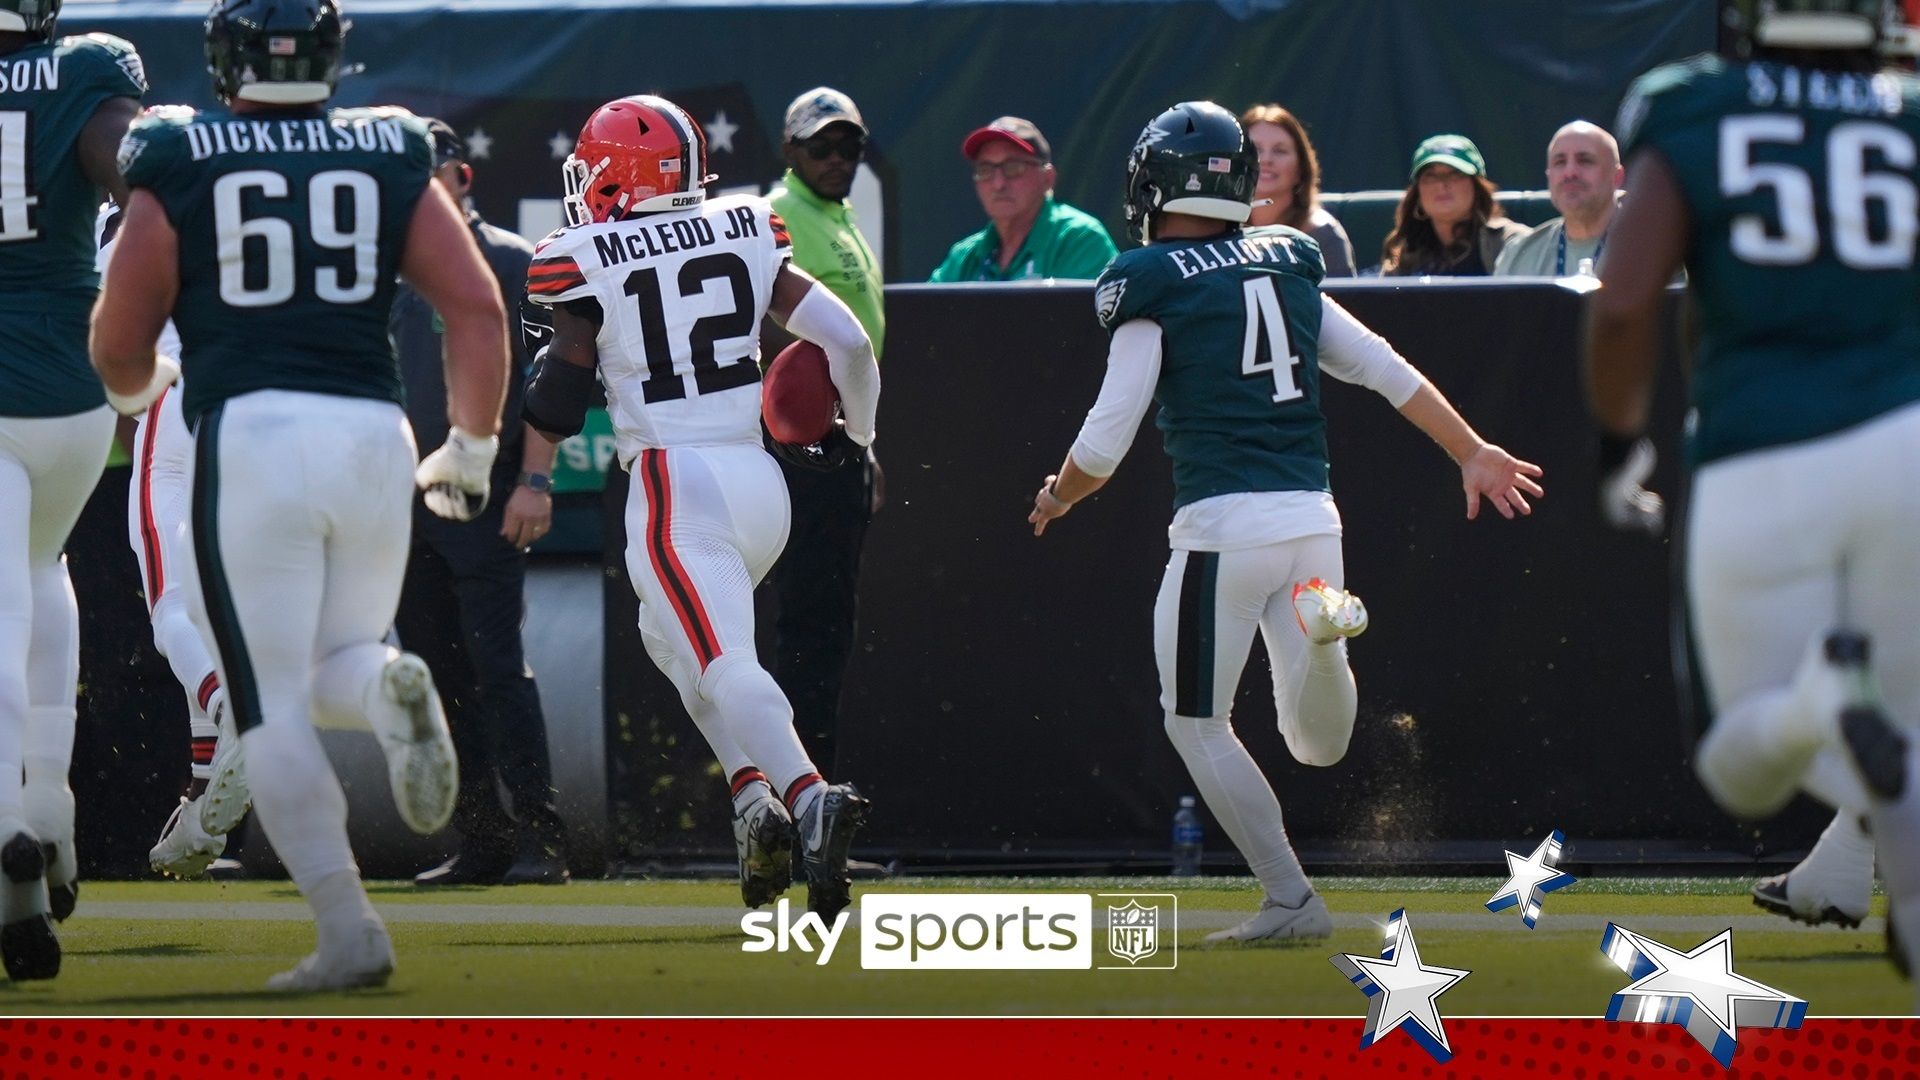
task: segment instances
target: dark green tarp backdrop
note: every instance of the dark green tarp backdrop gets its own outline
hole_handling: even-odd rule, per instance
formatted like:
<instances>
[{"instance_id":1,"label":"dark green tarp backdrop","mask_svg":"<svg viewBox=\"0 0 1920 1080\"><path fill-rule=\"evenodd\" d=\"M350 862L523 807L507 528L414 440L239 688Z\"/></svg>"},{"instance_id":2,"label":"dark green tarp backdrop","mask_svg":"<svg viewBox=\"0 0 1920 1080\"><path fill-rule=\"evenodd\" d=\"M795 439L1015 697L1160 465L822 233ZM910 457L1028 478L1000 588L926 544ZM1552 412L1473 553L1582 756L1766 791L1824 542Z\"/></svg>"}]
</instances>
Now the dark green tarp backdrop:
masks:
<instances>
[{"instance_id":1,"label":"dark green tarp backdrop","mask_svg":"<svg viewBox=\"0 0 1920 1080\"><path fill-rule=\"evenodd\" d=\"M815 84L831 84L853 95L872 129L876 183L861 199L871 232L880 232L889 281L923 280L953 240L985 223L957 148L966 131L1006 112L1032 118L1054 143L1060 197L1102 217L1120 237L1119 178L1126 153L1145 120L1175 101L1206 96L1236 109L1260 101L1281 101L1304 118L1321 153L1327 191L1403 186L1411 149L1425 135L1454 130L1476 138L1502 187L1539 188L1547 136L1564 121L1583 117L1607 124L1632 77L1657 64L1711 47L1716 29L1714 0L1230 0L1066 2L664 3L391 2L346 0L349 60L366 68L341 86L343 104L391 103L445 116L470 138L478 131L479 205L497 223L539 232L556 205L522 209L521 200L558 198L554 136L562 153L592 107L623 93L661 92L684 103L714 133L713 163L723 186L766 185L777 177L780 121L787 101ZM212 103L201 61L200 2L131 2L112 7L69 3L63 29L104 29L135 41L146 60L156 102Z\"/></svg>"}]
</instances>

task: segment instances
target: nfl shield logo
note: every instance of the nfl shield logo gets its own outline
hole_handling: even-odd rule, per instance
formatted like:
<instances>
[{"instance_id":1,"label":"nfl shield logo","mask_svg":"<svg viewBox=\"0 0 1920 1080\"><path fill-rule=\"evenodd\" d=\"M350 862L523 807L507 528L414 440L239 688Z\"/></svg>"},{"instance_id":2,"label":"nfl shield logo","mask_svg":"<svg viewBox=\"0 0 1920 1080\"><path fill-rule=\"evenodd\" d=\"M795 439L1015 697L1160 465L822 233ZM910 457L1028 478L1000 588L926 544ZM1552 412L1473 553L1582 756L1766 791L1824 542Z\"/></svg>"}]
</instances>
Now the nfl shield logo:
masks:
<instances>
[{"instance_id":1,"label":"nfl shield logo","mask_svg":"<svg viewBox=\"0 0 1920 1080\"><path fill-rule=\"evenodd\" d=\"M1137 900L1130 900L1125 906L1107 905L1109 952L1133 965L1158 953L1159 908L1141 905Z\"/></svg>"}]
</instances>

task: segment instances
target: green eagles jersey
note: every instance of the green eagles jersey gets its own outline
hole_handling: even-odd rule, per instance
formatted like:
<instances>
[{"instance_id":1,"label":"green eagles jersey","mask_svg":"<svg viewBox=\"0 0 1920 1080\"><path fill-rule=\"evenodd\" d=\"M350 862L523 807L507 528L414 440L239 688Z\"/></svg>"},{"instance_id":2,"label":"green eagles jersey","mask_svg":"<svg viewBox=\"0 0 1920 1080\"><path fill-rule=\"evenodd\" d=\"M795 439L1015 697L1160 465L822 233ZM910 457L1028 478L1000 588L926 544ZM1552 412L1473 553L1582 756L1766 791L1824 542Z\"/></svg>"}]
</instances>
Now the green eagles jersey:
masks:
<instances>
[{"instance_id":1,"label":"green eagles jersey","mask_svg":"<svg viewBox=\"0 0 1920 1080\"><path fill-rule=\"evenodd\" d=\"M1135 318L1157 322L1162 334L1162 365L1155 396L1165 448L1173 463L1176 508L1226 493L1329 489L1329 467L1320 395L1317 341L1321 323L1320 282L1325 272L1317 242L1293 228L1273 226L1248 229L1209 240L1177 240L1150 244L1118 255L1098 280L1094 291L1098 317L1109 333Z\"/></svg>"},{"instance_id":2,"label":"green eagles jersey","mask_svg":"<svg viewBox=\"0 0 1920 1080\"><path fill-rule=\"evenodd\" d=\"M100 196L81 166L77 149L82 130L102 104L115 97L139 98L147 89L140 58L128 42L101 33L34 44L0 57L0 412L17 416L61 416L98 408L106 399L87 356L87 316L98 289L93 232Z\"/></svg>"},{"instance_id":3,"label":"green eagles jersey","mask_svg":"<svg viewBox=\"0 0 1920 1080\"><path fill-rule=\"evenodd\" d=\"M135 124L120 152L128 184L158 197L179 237L180 290L173 314L181 339L186 395L182 410L190 423L219 401L257 390L278 389L402 401L401 381L387 329L404 243L418 201L431 177L432 148L425 124L405 110L307 107L245 114L173 108L152 111Z\"/></svg>"},{"instance_id":4,"label":"green eagles jersey","mask_svg":"<svg viewBox=\"0 0 1920 1080\"><path fill-rule=\"evenodd\" d=\"M1920 398L1920 270L1914 261L1920 228L1920 82L1900 74L1848 74L1705 56L1656 69L1639 79L1623 105L1619 129L1628 152L1647 146L1668 162L1691 212L1686 261L1698 307L1701 336L1692 389L1697 416L1690 449L1695 464L1835 433Z\"/></svg>"}]
</instances>

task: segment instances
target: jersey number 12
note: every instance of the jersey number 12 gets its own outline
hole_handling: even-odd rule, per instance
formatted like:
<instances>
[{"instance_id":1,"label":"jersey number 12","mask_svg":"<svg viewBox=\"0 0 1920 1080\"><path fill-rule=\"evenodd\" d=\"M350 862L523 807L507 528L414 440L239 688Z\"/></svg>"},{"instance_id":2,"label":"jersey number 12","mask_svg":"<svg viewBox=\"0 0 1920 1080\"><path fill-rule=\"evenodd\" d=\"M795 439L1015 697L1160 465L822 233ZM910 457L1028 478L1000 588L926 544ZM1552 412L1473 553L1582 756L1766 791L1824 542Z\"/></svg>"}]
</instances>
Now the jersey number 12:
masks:
<instances>
[{"instance_id":1,"label":"jersey number 12","mask_svg":"<svg viewBox=\"0 0 1920 1080\"><path fill-rule=\"evenodd\" d=\"M1293 348L1277 277L1263 274L1246 279L1243 288L1246 305L1242 365L1242 375L1246 378L1271 377L1273 387L1272 402L1279 403L1300 398L1304 392L1297 386L1293 371L1302 359Z\"/></svg>"}]
</instances>

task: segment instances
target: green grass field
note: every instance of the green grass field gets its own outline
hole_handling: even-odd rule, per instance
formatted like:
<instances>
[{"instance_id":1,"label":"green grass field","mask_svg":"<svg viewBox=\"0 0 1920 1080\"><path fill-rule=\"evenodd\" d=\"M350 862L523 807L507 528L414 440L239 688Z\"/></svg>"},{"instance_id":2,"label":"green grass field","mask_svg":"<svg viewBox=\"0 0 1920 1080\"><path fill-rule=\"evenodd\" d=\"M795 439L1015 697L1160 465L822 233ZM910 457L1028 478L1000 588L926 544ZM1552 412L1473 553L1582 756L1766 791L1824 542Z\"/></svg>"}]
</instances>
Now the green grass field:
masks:
<instances>
[{"instance_id":1,"label":"green grass field","mask_svg":"<svg viewBox=\"0 0 1920 1080\"><path fill-rule=\"evenodd\" d=\"M290 998L264 993L263 980L309 951L313 934L297 894L285 883L86 883L78 913L60 929L66 962L58 980L0 986L0 1014L528 1014L703 1015L930 1014L1365 1015L1365 999L1327 960L1335 952L1379 954L1379 924L1395 907L1407 907L1426 962L1474 972L1443 998L1446 1015L1602 1015L1610 995L1628 980L1600 954L1601 928L1608 919L1686 950L1731 925L1737 971L1807 1000L1811 1016L1907 1014L1914 997L1884 958L1878 918L1861 930L1805 929L1757 910L1745 895L1747 879L1588 879L1548 897L1539 929L1527 931L1514 910L1489 914L1482 905L1498 883L1492 879L1321 879L1338 928L1331 942L1260 948L1205 949L1199 938L1250 913L1257 897L1251 879L932 879L875 883L871 891L1176 891L1180 899L1179 964L1174 972L966 972L866 971L859 966L857 927L850 927L828 967L807 954L743 953L737 889L726 883L665 881L580 882L564 888L475 888L425 893L403 883L375 883L371 890L392 931L400 966L384 990Z\"/></svg>"}]
</instances>

